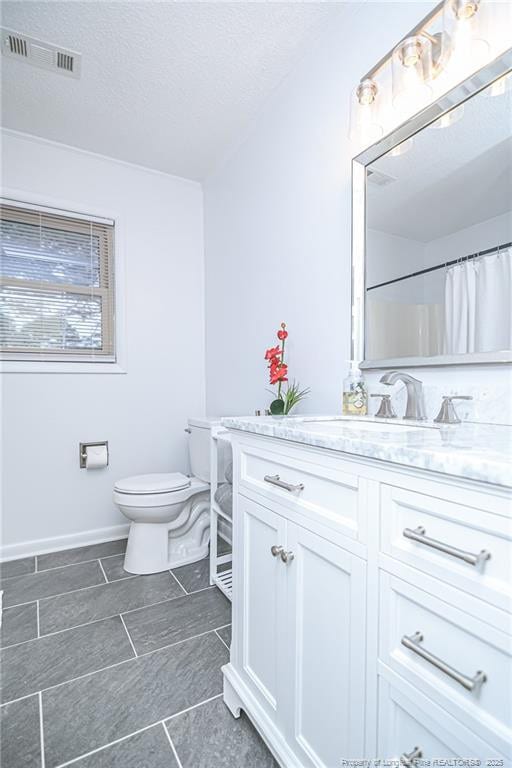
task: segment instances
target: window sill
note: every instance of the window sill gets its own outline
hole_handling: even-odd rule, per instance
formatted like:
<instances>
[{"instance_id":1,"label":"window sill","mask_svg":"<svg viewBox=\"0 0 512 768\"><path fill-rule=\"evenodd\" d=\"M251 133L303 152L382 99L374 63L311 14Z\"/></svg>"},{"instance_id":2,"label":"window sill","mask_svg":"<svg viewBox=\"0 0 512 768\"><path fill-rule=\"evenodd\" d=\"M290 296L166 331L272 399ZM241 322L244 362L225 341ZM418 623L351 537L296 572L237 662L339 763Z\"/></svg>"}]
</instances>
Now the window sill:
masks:
<instances>
[{"instance_id":1,"label":"window sill","mask_svg":"<svg viewBox=\"0 0 512 768\"><path fill-rule=\"evenodd\" d=\"M100 374L126 374L127 370L118 363L92 362L63 362L41 361L0 361L0 373L31 374Z\"/></svg>"}]
</instances>

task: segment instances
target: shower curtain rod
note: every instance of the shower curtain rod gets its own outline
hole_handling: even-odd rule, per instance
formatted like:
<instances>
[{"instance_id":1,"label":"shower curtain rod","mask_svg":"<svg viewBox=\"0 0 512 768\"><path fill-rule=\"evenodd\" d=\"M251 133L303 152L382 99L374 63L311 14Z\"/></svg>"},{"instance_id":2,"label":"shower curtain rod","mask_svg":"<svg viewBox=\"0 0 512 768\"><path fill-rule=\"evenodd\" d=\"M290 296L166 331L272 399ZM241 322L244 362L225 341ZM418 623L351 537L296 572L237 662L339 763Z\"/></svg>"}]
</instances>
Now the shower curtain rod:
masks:
<instances>
[{"instance_id":1,"label":"shower curtain rod","mask_svg":"<svg viewBox=\"0 0 512 768\"><path fill-rule=\"evenodd\" d=\"M366 288L366 291L368 291L405 280L417 276L421 275L461 263L508 248L512 246L512 242L508 242L476 253L465 256L437 265L421 270Z\"/></svg>"}]
</instances>

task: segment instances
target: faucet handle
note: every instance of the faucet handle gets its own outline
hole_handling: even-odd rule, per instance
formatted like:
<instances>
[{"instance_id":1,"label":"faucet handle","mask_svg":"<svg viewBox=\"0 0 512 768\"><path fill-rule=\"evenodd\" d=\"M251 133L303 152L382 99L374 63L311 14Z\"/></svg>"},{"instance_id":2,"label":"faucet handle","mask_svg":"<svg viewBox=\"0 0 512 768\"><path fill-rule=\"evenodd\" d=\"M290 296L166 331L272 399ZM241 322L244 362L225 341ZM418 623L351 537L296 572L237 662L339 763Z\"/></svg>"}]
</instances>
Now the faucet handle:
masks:
<instances>
[{"instance_id":1,"label":"faucet handle","mask_svg":"<svg viewBox=\"0 0 512 768\"><path fill-rule=\"evenodd\" d=\"M391 394L376 393L378 394L371 394L370 397L381 397L382 399L378 409L375 416L379 418L396 418L396 414L393 409L391 401Z\"/></svg>"},{"instance_id":2,"label":"faucet handle","mask_svg":"<svg viewBox=\"0 0 512 768\"><path fill-rule=\"evenodd\" d=\"M455 408L453 404L453 400L472 400L473 396L463 395L452 395L443 397L440 410L433 422L444 424L456 424L461 423L461 419L457 415Z\"/></svg>"}]
</instances>

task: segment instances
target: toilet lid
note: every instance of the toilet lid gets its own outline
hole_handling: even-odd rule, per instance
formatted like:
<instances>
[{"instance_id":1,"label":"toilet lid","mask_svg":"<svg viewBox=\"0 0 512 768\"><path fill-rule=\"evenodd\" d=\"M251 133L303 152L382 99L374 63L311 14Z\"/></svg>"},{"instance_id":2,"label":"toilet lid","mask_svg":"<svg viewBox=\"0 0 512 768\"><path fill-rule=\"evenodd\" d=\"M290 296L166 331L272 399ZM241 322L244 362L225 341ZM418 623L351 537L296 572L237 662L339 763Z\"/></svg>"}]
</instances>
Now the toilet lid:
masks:
<instances>
[{"instance_id":1,"label":"toilet lid","mask_svg":"<svg viewBox=\"0 0 512 768\"><path fill-rule=\"evenodd\" d=\"M134 476L122 479L115 483L115 490L125 493L142 494L151 494L182 490L190 486L191 482L190 478L181 473L157 473Z\"/></svg>"}]
</instances>

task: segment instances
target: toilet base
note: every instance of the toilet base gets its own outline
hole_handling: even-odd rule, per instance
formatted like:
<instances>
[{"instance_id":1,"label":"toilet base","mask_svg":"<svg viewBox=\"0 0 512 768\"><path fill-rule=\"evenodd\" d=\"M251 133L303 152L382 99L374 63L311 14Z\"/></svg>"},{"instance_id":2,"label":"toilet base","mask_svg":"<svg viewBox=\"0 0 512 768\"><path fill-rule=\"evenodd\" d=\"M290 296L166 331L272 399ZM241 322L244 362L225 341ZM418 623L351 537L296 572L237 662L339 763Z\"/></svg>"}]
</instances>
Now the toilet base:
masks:
<instances>
[{"instance_id":1,"label":"toilet base","mask_svg":"<svg viewBox=\"0 0 512 768\"><path fill-rule=\"evenodd\" d=\"M209 553L209 540L204 546L190 548L185 552L175 552L170 554L169 561L169 569L178 567L199 561L207 557Z\"/></svg>"},{"instance_id":2,"label":"toilet base","mask_svg":"<svg viewBox=\"0 0 512 768\"><path fill-rule=\"evenodd\" d=\"M167 523L159 524L136 523L131 522L124 562L124 570L133 574L144 575L162 572L170 569L168 564L169 558L169 528Z\"/></svg>"},{"instance_id":3,"label":"toilet base","mask_svg":"<svg viewBox=\"0 0 512 768\"><path fill-rule=\"evenodd\" d=\"M170 523L145 523L131 522L124 562L124 569L131 574L144 575L162 572L203 559L209 554L209 504L206 493L204 498L197 497L191 505L191 511L185 510L182 517Z\"/></svg>"}]
</instances>

